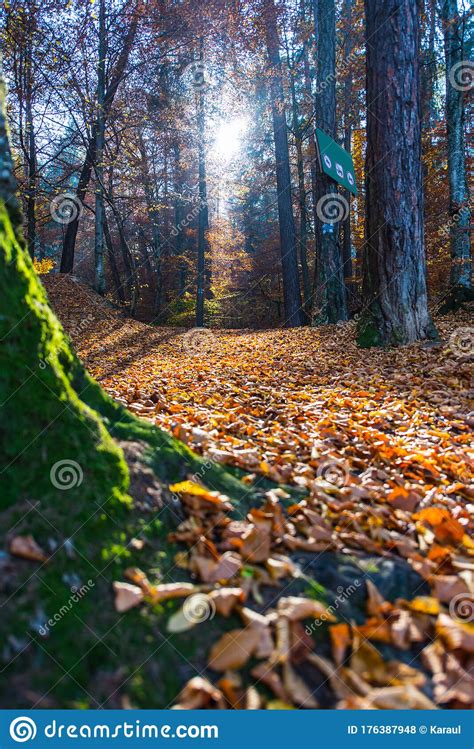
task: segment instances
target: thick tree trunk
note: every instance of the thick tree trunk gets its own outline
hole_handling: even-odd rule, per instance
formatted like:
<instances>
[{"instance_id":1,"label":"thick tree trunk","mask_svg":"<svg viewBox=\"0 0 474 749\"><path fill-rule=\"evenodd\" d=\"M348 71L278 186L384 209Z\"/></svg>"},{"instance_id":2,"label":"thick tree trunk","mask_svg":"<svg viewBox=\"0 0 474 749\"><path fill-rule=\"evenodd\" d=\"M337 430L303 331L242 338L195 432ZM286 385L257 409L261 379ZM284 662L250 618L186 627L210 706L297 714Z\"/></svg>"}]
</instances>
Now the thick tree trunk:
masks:
<instances>
[{"instance_id":1,"label":"thick tree trunk","mask_svg":"<svg viewBox=\"0 0 474 749\"><path fill-rule=\"evenodd\" d=\"M450 202L450 232L452 261L450 279L450 286L471 289L471 259L470 255L471 235L470 230L471 214L466 169L464 126L464 96L472 87L472 63L468 62L463 53L463 26L460 18L457 0L443 0L442 5L442 17L444 32L446 71L446 112L448 151L448 171Z\"/></svg>"},{"instance_id":2,"label":"thick tree trunk","mask_svg":"<svg viewBox=\"0 0 474 749\"><path fill-rule=\"evenodd\" d=\"M96 145L96 163L95 167L96 181L95 212L95 290L102 296L105 292L104 240L104 222L105 216L104 193L104 170L103 165L105 138L104 104L105 100L105 68L106 46L105 11L105 0L100 0L99 19L98 79L97 92L97 122Z\"/></svg>"},{"instance_id":3,"label":"thick tree trunk","mask_svg":"<svg viewBox=\"0 0 474 749\"><path fill-rule=\"evenodd\" d=\"M324 220L325 215L332 215L333 211L325 212L324 207L334 209L336 216L343 215L347 212L347 203L342 195L338 195L336 183L322 173L318 175L316 195L316 222L315 231L316 253L313 319L314 324L332 323L347 319L347 305L344 281L342 257L339 236L339 223ZM335 0L315 0L315 14L317 53L317 89L315 105L317 126L336 140L336 88L335 84L336 40Z\"/></svg>"},{"instance_id":4,"label":"thick tree trunk","mask_svg":"<svg viewBox=\"0 0 474 749\"><path fill-rule=\"evenodd\" d=\"M394 345L434 336L435 332L428 312L423 224L423 186L422 182L419 66L419 14L417 4L409 0L365 0L367 53L366 68L367 124L366 187L366 240L363 265L363 283L365 310L360 321L359 341L362 346Z\"/></svg>"},{"instance_id":5,"label":"thick tree trunk","mask_svg":"<svg viewBox=\"0 0 474 749\"><path fill-rule=\"evenodd\" d=\"M280 239L282 268L285 323L287 327L304 325L304 313L302 307L298 268L295 225L293 212L287 128L282 77L279 49L280 45L277 26L276 10L274 0L265 0L266 43L270 67L270 78L276 169Z\"/></svg>"},{"instance_id":6,"label":"thick tree trunk","mask_svg":"<svg viewBox=\"0 0 474 749\"><path fill-rule=\"evenodd\" d=\"M140 3L137 2L136 11L127 34L105 95L103 111L105 123L113 103L116 92L123 76L136 35L138 24ZM78 201L84 202L93 167L97 160L96 150L97 142L97 124L94 122L84 161L80 174L76 193ZM63 244L60 273L72 273L74 264L75 243L77 235L79 218L79 213L67 226Z\"/></svg>"}]
</instances>

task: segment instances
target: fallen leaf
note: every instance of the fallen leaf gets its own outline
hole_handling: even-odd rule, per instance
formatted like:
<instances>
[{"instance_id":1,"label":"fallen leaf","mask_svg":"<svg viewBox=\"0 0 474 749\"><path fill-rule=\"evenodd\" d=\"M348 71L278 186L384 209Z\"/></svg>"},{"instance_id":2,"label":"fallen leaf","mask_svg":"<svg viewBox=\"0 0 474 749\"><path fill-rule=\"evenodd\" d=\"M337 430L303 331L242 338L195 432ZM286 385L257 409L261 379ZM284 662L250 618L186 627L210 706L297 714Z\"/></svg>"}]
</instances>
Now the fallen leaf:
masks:
<instances>
[{"instance_id":1,"label":"fallen leaf","mask_svg":"<svg viewBox=\"0 0 474 749\"><path fill-rule=\"evenodd\" d=\"M123 613L134 607L138 606L144 599L144 595L143 591L140 587L128 583L115 581L113 584L113 588L115 593L115 607L118 612Z\"/></svg>"},{"instance_id":2,"label":"fallen leaf","mask_svg":"<svg viewBox=\"0 0 474 749\"><path fill-rule=\"evenodd\" d=\"M11 539L9 546L9 552L13 555L27 560L43 562L47 561L48 557L35 540L32 535L28 535L24 536L16 536Z\"/></svg>"},{"instance_id":3,"label":"fallen leaf","mask_svg":"<svg viewBox=\"0 0 474 749\"><path fill-rule=\"evenodd\" d=\"M284 616L291 621L296 621L309 618L318 619L323 619L327 621L336 621L336 619L328 610L326 606L319 602L312 599L301 597L292 596L280 598L277 605L277 609L280 616Z\"/></svg>"},{"instance_id":4,"label":"fallen leaf","mask_svg":"<svg viewBox=\"0 0 474 749\"><path fill-rule=\"evenodd\" d=\"M258 629L250 626L244 629L238 629L232 630L223 635L212 647L209 656L209 667L216 671L225 671L229 669L239 669L244 665L255 652L258 647L260 640L260 635Z\"/></svg>"}]
</instances>

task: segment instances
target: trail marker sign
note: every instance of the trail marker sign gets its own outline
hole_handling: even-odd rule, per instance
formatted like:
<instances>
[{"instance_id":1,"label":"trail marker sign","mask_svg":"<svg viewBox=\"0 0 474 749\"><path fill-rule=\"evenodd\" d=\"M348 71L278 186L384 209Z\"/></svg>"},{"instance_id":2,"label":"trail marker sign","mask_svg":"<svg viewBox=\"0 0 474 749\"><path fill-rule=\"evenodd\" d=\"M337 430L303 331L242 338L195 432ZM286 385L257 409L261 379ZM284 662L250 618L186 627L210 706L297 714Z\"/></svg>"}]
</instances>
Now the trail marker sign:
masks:
<instances>
[{"instance_id":1,"label":"trail marker sign","mask_svg":"<svg viewBox=\"0 0 474 749\"><path fill-rule=\"evenodd\" d=\"M344 187L356 196L357 190L353 161L351 155L320 129L316 128L315 132L317 148L320 166L321 171Z\"/></svg>"}]
</instances>

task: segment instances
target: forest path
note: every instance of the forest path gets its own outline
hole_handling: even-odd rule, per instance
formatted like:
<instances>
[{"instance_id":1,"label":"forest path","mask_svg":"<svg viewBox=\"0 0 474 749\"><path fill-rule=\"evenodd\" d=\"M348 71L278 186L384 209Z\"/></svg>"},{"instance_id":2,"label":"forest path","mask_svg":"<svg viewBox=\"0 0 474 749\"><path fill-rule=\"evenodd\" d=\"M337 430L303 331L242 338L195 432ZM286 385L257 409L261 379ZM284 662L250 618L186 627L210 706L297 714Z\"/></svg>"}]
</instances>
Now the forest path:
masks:
<instances>
[{"instance_id":1,"label":"forest path","mask_svg":"<svg viewBox=\"0 0 474 749\"><path fill-rule=\"evenodd\" d=\"M234 541L218 542L210 528L201 532L221 550L240 547L242 555L261 563L269 562L269 554L287 554L312 571L314 581L327 576L329 555L340 572L360 557L380 559L381 585L398 575L399 591L364 587L365 623L349 635L348 623L332 627L333 658L337 662L352 636L393 648L416 648L410 657L416 658L420 643L427 643L424 664L435 673L429 645L436 633L439 653L445 659L445 648L458 648L461 663L472 642L452 606L471 601L473 543L468 534L472 523L472 475L469 462L473 416L468 396L472 349L472 321L464 314L436 320L443 341L436 345L419 343L393 350L361 350L356 347L354 322L318 329L217 331L196 329L156 328L128 319L86 290L63 280L46 279L50 299L88 369L110 395L144 418L171 432L209 460L245 470L248 485L268 488L267 479L302 489L308 499L285 507L272 491L266 506L236 525ZM464 706L470 699L461 667L450 672L443 659L443 678L435 689L435 702L457 700ZM191 543L189 554L203 584L211 580L197 543L177 534L175 540ZM368 681L373 685L422 684L424 677L407 670L401 681L384 674L382 681L374 674ZM413 707L420 696L405 690L402 696L396 706ZM279 536L269 544L264 516L280 527ZM183 487L183 500L196 509L200 500ZM257 553L246 548L248 533L257 533ZM327 590L340 590L343 577L325 586ZM343 706L365 707L364 700L349 700ZM422 584L411 584L408 563ZM320 557L326 559L325 568L318 567ZM224 652L234 645L224 640ZM351 571L347 585L353 589ZM375 655L367 650L364 660ZM194 520L202 522L199 510Z\"/></svg>"},{"instance_id":2,"label":"forest path","mask_svg":"<svg viewBox=\"0 0 474 749\"><path fill-rule=\"evenodd\" d=\"M121 316L85 287L48 278L46 284L53 304L89 371L113 397L141 416L172 432L196 450L220 462L237 466L278 481L308 487L318 475L324 477L325 463L336 462L336 474L342 466L343 474L335 482L343 485L360 484L360 473L374 468L384 473L379 480L382 497L395 485L424 494L435 486L445 490L469 477L468 449L472 424L472 405L469 394L472 353L462 336L473 329L468 315L447 316L436 321L443 342L435 345L418 343L395 350L359 349L355 344L355 323L313 329L228 331L152 327Z\"/></svg>"}]
</instances>

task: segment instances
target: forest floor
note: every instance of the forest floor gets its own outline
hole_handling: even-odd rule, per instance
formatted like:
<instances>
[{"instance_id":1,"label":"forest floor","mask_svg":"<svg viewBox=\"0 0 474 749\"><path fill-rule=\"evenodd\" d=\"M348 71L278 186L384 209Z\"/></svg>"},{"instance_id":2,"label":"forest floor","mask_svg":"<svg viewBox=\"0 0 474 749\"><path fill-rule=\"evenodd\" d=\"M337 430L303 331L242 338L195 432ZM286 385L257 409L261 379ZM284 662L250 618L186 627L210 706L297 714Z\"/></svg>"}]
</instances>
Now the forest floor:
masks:
<instances>
[{"instance_id":1,"label":"forest floor","mask_svg":"<svg viewBox=\"0 0 474 749\"><path fill-rule=\"evenodd\" d=\"M175 597L185 599L183 607L166 609L166 641L190 630L198 633L196 650L185 655L171 644L185 666L179 671L180 705L184 707L466 707L472 702L474 544L472 540L473 504L471 432L474 421L469 379L473 356L473 321L466 312L436 320L441 343L420 343L393 350L358 350L354 322L319 329L236 331L157 328L130 319L76 281L51 276L43 279L52 304L88 370L111 396L137 415L172 433L204 458L201 471L166 489L179 515L169 536L172 571L159 585L150 582L154 569L128 569L126 582L115 580L116 608L122 613L147 601L150 606ZM123 445L132 474L132 495L140 507L140 493L149 500L163 491L140 461L140 443ZM218 463L243 480L254 500L233 506L212 484L212 466ZM134 539L136 550L144 544Z\"/></svg>"}]
</instances>

